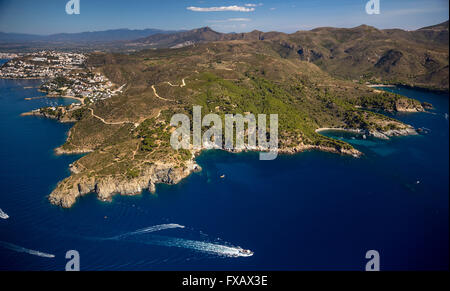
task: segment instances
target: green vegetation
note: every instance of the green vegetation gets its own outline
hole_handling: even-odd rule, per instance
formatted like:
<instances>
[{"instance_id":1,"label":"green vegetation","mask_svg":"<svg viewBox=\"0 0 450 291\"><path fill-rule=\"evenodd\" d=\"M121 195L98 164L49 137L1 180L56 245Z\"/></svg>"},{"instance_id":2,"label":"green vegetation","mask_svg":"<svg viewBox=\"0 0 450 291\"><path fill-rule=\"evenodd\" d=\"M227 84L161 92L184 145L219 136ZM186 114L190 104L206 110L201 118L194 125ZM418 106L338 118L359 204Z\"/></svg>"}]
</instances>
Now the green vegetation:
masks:
<instances>
[{"instance_id":1,"label":"green vegetation","mask_svg":"<svg viewBox=\"0 0 450 291\"><path fill-rule=\"evenodd\" d=\"M141 150L146 151L153 151L157 146L157 145L154 140L153 137L145 137L142 142Z\"/></svg>"},{"instance_id":2,"label":"green vegetation","mask_svg":"<svg viewBox=\"0 0 450 291\"><path fill-rule=\"evenodd\" d=\"M59 76L52 80L52 82L58 86L59 87L64 87L71 84L71 82L67 79L65 77Z\"/></svg>"},{"instance_id":3,"label":"green vegetation","mask_svg":"<svg viewBox=\"0 0 450 291\"><path fill-rule=\"evenodd\" d=\"M127 172L127 178L129 179L133 179L139 177L140 173L140 171L136 169L128 169Z\"/></svg>"},{"instance_id":4,"label":"green vegetation","mask_svg":"<svg viewBox=\"0 0 450 291\"><path fill-rule=\"evenodd\" d=\"M181 150L178 150L179 155L180 153L181 158L183 161L187 161L191 159L192 158L192 154L188 150L184 149L179 149Z\"/></svg>"},{"instance_id":5,"label":"green vegetation","mask_svg":"<svg viewBox=\"0 0 450 291\"><path fill-rule=\"evenodd\" d=\"M85 108L81 108L76 110L75 110L70 114L72 114L72 118L78 121L80 121L85 115L87 111L87 109Z\"/></svg>"},{"instance_id":6,"label":"green vegetation","mask_svg":"<svg viewBox=\"0 0 450 291\"><path fill-rule=\"evenodd\" d=\"M46 116L54 118L59 119L63 116L63 113L61 108L57 108L55 109L51 107L40 108L40 113Z\"/></svg>"},{"instance_id":7,"label":"green vegetation","mask_svg":"<svg viewBox=\"0 0 450 291\"><path fill-rule=\"evenodd\" d=\"M287 48L285 56L281 56L274 46L265 42L219 42L169 50L148 50L126 55L118 54L97 53L90 56L87 66L94 67L116 84L127 84L125 92L109 99L83 105L81 109L71 111L72 119L77 120L61 150L68 152L90 152L74 164L80 173L72 175L72 179L92 178L97 180L107 177L134 179L153 168L167 165L182 172L192 158L192 152L188 150L174 150L170 144L171 133L174 129L170 124L171 117L176 113L184 113L192 116L193 106L202 105L202 115L217 113L223 117L227 114L265 114L269 118L270 114L279 114L279 148L287 152L314 148L343 153L355 153L350 144L323 136L315 131L320 128L333 127L383 131L406 128L403 123L368 110L397 110L400 106L409 109L421 105L416 101L389 93L384 93L353 82L334 78L315 65L289 56ZM49 114L65 114L43 109ZM267 119L267 127L271 126Z\"/></svg>"}]
</instances>

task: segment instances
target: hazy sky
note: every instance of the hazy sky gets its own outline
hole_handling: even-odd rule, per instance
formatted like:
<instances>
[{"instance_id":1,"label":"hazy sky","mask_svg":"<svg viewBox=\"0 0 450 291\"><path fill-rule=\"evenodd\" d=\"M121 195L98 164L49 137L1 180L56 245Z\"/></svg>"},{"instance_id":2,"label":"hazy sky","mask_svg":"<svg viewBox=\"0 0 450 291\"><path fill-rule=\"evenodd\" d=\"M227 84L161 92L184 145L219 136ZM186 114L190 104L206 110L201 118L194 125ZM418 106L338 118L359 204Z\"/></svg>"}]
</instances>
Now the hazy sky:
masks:
<instances>
[{"instance_id":1,"label":"hazy sky","mask_svg":"<svg viewBox=\"0 0 450 291\"><path fill-rule=\"evenodd\" d=\"M245 32L253 30L293 32L299 30L308 30L319 26L351 27L366 24L381 28L393 28L414 29L439 23L448 20L449 8L447 0L380 0L381 15L368 15L365 11L367 0L268 0L254 1L172 0L80 0L81 11L80 15L68 15L65 11L67 0L0 0L0 31L39 34L49 34L63 32L75 32L125 28L135 29L154 28L171 30L188 29L209 26L218 31L225 32Z\"/></svg>"}]
</instances>

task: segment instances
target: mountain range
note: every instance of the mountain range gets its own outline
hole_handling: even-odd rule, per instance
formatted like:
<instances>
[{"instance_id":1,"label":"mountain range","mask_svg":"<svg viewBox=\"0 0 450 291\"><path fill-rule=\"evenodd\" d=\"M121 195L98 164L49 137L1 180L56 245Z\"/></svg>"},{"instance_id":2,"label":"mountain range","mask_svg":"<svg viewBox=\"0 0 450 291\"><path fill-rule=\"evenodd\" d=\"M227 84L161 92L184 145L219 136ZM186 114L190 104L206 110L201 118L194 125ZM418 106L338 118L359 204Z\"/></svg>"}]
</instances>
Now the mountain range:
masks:
<instances>
[{"instance_id":1,"label":"mountain range","mask_svg":"<svg viewBox=\"0 0 450 291\"><path fill-rule=\"evenodd\" d=\"M247 33L219 33L207 27L185 31L164 31L155 29L135 30L124 29L70 34L59 34L44 36L0 33L0 51L26 51L38 49L58 49L90 51L97 50L103 51L132 52L144 49L167 48L173 49L213 42L260 42L285 59L297 59L313 63L326 72L336 77L363 82L380 82L392 84L399 84L448 91L449 85L448 49L449 41L449 21L412 31L397 29L388 29L382 30L366 25L350 28L322 27L307 31L298 31L294 33L252 31Z\"/></svg>"},{"instance_id":2,"label":"mountain range","mask_svg":"<svg viewBox=\"0 0 450 291\"><path fill-rule=\"evenodd\" d=\"M323 70L337 77L361 81L379 82L417 86L428 88L448 90L449 84L448 50L449 40L449 21L412 31L397 29L380 30L370 26L364 25L353 28L340 28L324 27L306 31L300 31L290 34L278 32L262 32L257 30L247 33L219 33L208 27L170 34L156 34L131 42L128 46L138 46L147 45L157 48L177 48L202 43L226 41L237 41L262 42L269 46L281 56L288 59L298 59L314 63Z\"/></svg>"},{"instance_id":3,"label":"mountain range","mask_svg":"<svg viewBox=\"0 0 450 291\"><path fill-rule=\"evenodd\" d=\"M56 42L106 42L125 41L129 41L149 36L155 34L162 33L169 34L176 31L168 31L156 29L144 29L140 30L120 29L111 30L75 33L63 33L48 35L21 34L19 33L8 33L0 32L0 43L16 43L39 42L49 43Z\"/></svg>"}]
</instances>

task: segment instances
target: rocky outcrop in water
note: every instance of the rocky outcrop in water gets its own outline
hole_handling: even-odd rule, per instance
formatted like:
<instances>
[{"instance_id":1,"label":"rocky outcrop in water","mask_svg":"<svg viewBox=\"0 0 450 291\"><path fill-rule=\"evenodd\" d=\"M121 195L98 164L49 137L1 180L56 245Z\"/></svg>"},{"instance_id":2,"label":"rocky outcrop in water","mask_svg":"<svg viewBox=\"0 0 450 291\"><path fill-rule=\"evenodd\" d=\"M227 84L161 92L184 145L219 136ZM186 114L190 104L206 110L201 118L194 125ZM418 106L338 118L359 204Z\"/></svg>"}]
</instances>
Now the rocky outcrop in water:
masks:
<instances>
[{"instance_id":1,"label":"rocky outcrop in water","mask_svg":"<svg viewBox=\"0 0 450 291\"><path fill-rule=\"evenodd\" d=\"M358 158L362 156L362 153L354 148L350 149L343 149L345 148L340 149L332 147L321 146L311 145L300 144L299 146L288 148L283 148L279 150L280 155L281 154L293 154L300 153L306 151L313 150L317 150L325 152L351 156Z\"/></svg>"},{"instance_id":2,"label":"rocky outcrop in water","mask_svg":"<svg viewBox=\"0 0 450 291\"><path fill-rule=\"evenodd\" d=\"M395 104L395 110L398 112L421 112L426 111L420 102L415 102L415 100L404 98L400 98L402 99L398 99Z\"/></svg>"},{"instance_id":3,"label":"rocky outcrop in water","mask_svg":"<svg viewBox=\"0 0 450 291\"><path fill-rule=\"evenodd\" d=\"M401 136L418 135L418 131L411 126L409 126L405 125L404 128L393 129L384 131L374 130L357 129L349 128L325 128L319 129L315 132L318 132L326 130L332 130L343 131L351 133L363 135L386 140L390 139L390 137Z\"/></svg>"},{"instance_id":4,"label":"rocky outcrop in water","mask_svg":"<svg viewBox=\"0 0 450 291\"><path fill-rule=\"evenodd\" d=\"M372 136L376 138L384 139L388 139L391 137L399 136L418 135L417 131L413 128L411 127L410 127L403 129L399 129L389 130L384 132L376 131L369 131L367 135Z\"/></svg>"},{"instance_id":5,"label":"rocky outcrop in water","mask_svg":"<svg viewBox=\"0 0 450 291\"><path fill-rule=\"evenodd\" d=\"M77 174L78 169L70 167L74 174L70 177L59 183L56 188L49 197L51 203L65 208L69 208L73 206L79 197L86 195L90 193L95 193L100 200L105 201L110 201L114 195L118 194L123 195L139 195L143 190L147 190L153 193L155 192L155 185L161 183L173 185L178 183L193 172L201 170L200 166L191 161L187 165L187 167L183 169L174 165L155 165L144 170L140 176L135 178L130 179L126 177L90 177Z\"/></svg>"}]
</instances>

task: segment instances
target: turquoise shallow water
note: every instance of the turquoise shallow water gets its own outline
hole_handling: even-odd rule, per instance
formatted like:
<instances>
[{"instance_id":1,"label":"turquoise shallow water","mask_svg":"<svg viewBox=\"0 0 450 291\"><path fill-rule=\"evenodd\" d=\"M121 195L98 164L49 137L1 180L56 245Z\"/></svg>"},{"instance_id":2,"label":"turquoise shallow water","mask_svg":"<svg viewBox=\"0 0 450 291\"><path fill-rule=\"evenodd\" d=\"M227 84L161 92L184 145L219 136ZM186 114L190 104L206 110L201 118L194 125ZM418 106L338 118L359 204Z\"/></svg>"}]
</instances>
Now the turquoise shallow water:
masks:
<instances>
[{"instance_id":1,"label":"turquoise shallow water","mask_svg":"<svg viewBox=\"0 0 450 291\"><path fill-rule=\"evenodd\" d=\"M63 270L66 263L65 254L67 250L78 250L81 257L81 268L85 270L351 270L364 270L366 250L376 249L380 252L382 270L448 269L449 228L448 223L448 145L449 123L444 114L448 112L448 96L403 89L397 92L435 104L434 113L400 114L394 116L415 126L432 129L429 135L395 138L389 141L367 140L341 133L326 133L350 142L366 154L359 159L318 152L308 152L293 156L281 156L275 161L260 161L255 153L233 154L217 151L204 152L197 160L204 170L191 176L176 186L158 185L156 196L147 193L134 197L115 197L112 203L101 203L92 195L84 197L69 211L48 204L47 197L58 181L69 175L68 166L77 156L54 156L53 149L63 143L71 125L34 117L19 117L20 113L54 102L64 103L68 100L41 99L26 102L23 98L41 95L34 89L23 89L28 86L37 87L40 81L0 80L0 142L1 176L0 207L10 218L0 220L0 270ZM251 257L232 257L238 245L256 253Z\"/></svg>"}]
</instances>

